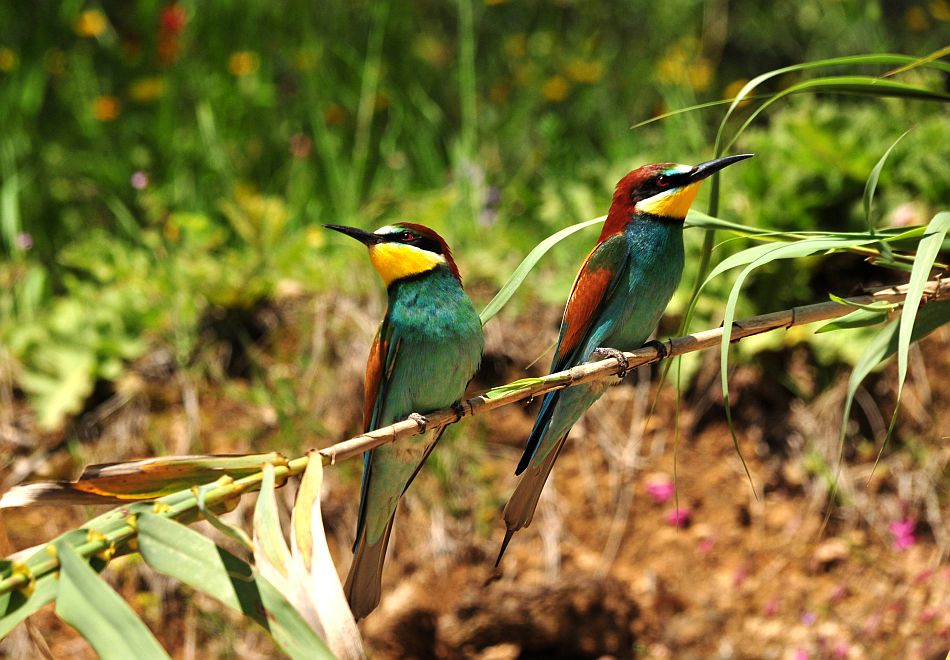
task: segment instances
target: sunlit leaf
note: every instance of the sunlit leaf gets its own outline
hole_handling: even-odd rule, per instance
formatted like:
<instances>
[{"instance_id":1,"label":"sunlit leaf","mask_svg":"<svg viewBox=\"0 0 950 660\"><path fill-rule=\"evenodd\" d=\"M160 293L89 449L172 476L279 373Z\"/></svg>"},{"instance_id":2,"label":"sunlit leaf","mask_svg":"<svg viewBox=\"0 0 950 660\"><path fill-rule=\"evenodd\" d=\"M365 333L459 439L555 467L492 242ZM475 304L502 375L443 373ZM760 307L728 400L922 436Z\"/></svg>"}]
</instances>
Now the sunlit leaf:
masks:
<instances>
[{"instance_id":1,"label":"sunlit leaf","mask_svg":"<svg viewBox=\"0 0 950 660\"><path fill-rule=\"evenodd\" d=\"M863 196L863 203L868 229L872 234L875 230L871 215L873 199L881 172L890 154L897 145L912 129L908 129L897 138L884 153L872 170L867 180Z\"/></svg>"},{"instance_id":2,"label":"sunlit leaf","mask_svg":"<svg viewBox=\"0 0 950 660\"><path fill-rule=\"evenodd\" d=\"M269 631L280 648L293 658L332 658L326 646L294 608L288 604L279 591L244 561L216 545L208 538L178 523L153 514L143 513L138 515L139 549L146 562L158 571L170 576L218 600L229 607L241 612Z\"/></svg>"},{"instance_id":3,"label":"sunlit leaf","mask_svg":"<svg viewBox=\"0 0 950 660\"><path fill-rule=\"evenodd\" d=\"M898 334L898 378L897 401L899 407L903 386L906 378L909 347L912 340L916 317L930 272L950 227L950 212L942 212L934 216L927 228L925 235L920 241L909 282L905 302L902 308ZM888 437L893 429L897 413L897 406L888 429Z\"/></svg>"},{"instance_id":4,"label":"sunlit leaf","mask_svg":"<svg viewBox=\"0 0 950 660\"><path fill-rule=\"evenodd\" d=\"M57 542L56 547L60 564L59 588L56 603L56 614L76 629L92 646L103 660L125 660L132 658L143 660L170 658L142 621L119 595L115 593L67 542Z\"/></svg>"},{"instance_id":5,"label":"sunlit leaf","mask_svg":"<svg viewBox=\"0 0 950 660\"><path fill-rule=\"evenodd\" d=\"M537 263L554 245L575 233L590 226L601 223L605 220L606 216L601 217L566 227L545 239L535 247L519 265L499 291L481 312L480 318L483 325L497 314L514 294Z\"/></svg>"},{"instance_id":6,"label":"sunlit leaf","mask_svg":"<svg viewBox=\"0 0 950 660\"><path fill-rule=\"evenodd\" d=\"M291 547L295 562L299 562L305 569L306 577L303 585L315 606L329 646L337 658L350 660L365 657L360 634L346 598L329 551L322 518L320 499L323 468L321 457L318 452L310 452L307 467L298 490L293 510L291 538Z\"/></svg>"},{"instance_id":7,"label":"sunlit leaf","mask_svg":"<svg viewBox=\"0 0 950 660\"><path fill-rule=\"evenodd\" d=\"M887 318L887 313L886 309L869 310L867 309L857 309L847 315L839 318L824 325L817 329L814 333L819 334L844 329L851 329L869 326L884 322Z\"/></svg>"},{"instance_id":8,"label":"sunlit leaf","mask_svg":"<svg viewBox=\"0 0 950 660\"><path fill-rule=\"evenodd\" d=\"M516 380L504 385L493 388L480 395L487 400L499 398L506 395L544 382L543 378L531 377Z\"/></svg>"},{"instance_id":9,"label":"sunlit leaf","mask_svg":"<svg viewBox=\"0 0 950 660\"><path fill-rule=\"evenodd\" d=\"M326 638L318 613L317 608L304 584L306 571L301 562L294 559L283 536L275 493L275 481L273 465L265 465L259 494L254 513L253 541L255 566L268 581L281 591L304 619L322 638Z\"/></svg>"}]
</instances>

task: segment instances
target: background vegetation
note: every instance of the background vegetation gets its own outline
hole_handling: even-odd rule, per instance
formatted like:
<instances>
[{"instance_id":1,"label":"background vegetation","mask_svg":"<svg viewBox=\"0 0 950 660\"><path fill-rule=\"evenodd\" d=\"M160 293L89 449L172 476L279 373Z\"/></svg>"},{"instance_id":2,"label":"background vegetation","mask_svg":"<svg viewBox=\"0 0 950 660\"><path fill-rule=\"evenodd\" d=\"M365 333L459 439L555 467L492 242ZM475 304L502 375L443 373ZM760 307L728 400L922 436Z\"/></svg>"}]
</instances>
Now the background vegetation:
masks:
<instances>
[{"instance_id":1,"label":"background vegetation","mask_svg":"<svg viewBox=\"0 0 950 660\"><path fill-rule=\"evenodd\" d=\"M318 223L332 222L372 228L399 217L432 225L451 241L472 297L485 303L529 249L559 228L604 213L614 181L631 168L650 161L696 162L709 158L721 110L695 111L632 130L631 126L665 111L734 95L748 78L783 65L857 53L890 52L924 55L946 45L950 31L950 5L946 1L749 3L707 2L647 3L459 2L245 3L5 3L0 13L0 346L0 438L7 486L34 474L68 477L82 464L132 455L306 448L326 445L357 427L359 370L385 298L362 253L325 235ZM901 133L912 127L884 168L875 205L879 225L923 225L950 199L950 127L944 105L895 99L802 96L787 99L754 124L736 147L759 156L727 173L720 216L750 225L789 230L844 231L865 229L862 195L870 170ZM824 485L834 449L791 442L765 419L792 400L813 403L835 388L864 345L850 336L790 335L757 343L744 373L755 383L774 368L783 384L738 413L762 448L793 454L799 468ZM481 385L518 375L552 337L560 306L594 229L562 243L548 255L497 322ZM418 485L426 509L439 504L484 540L495 531L510 455L475 441L451 444L433 458L432 477ZM739 302L738 314L771 311L903 277L852 256L773 263L760 271ZM931 490L900 492L885 515L851 497L844 520L886 533L888 521L928 519L933 528L947 506L945 460L928 443L925 416L893 448L906 476L925 472ZM704 292L694 327L720 323L728 283L715 283ZM881 435L870 412L848 456L859 461L874 456ZM946 75L917 69L901 80L946 89ZM673 303L665 330L672 333L688 299L685 286ZM686 281L695 278L700 237L691 231ZM357 465L340 467L341 493L354 493ZM818 415L816 434L836 437L837 426ZM944 557L948 541L934 528L929 536ZM352 520L349 504L339 506L341 532ZM732 240L716 250L714 261L741 247ZM781 77L771 89L792 85L806 73ZM713 404L691 399L697 419ZM933 388L947 393L945 376Z\"/></svg>"}]
</instances>

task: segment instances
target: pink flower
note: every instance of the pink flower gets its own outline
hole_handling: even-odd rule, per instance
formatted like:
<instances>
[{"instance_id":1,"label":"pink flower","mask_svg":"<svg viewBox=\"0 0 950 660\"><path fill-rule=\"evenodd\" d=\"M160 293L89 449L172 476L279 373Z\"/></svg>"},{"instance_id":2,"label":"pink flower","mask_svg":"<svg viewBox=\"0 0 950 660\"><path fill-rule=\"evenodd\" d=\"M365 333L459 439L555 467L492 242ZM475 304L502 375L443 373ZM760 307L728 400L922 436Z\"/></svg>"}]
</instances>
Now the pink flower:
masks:
<instances>
[{"instance_id":1,"label":"pink flower","mask_svg":"<svg viewBox=\"0 0 950 660\"><path fill-rule=\"evenodd\" d=\"M655 480L647 484L646 489L647 493L655 503L663 503L667 501L673 496L675 489L673 482L666 478Z\"/></svg>"},{"instance_id":2,"label":"pink flower","mask_svg":"<svg viewBox=\"0 0 950 660\"><path fill-rule=\"evenodd\" d=\"M687 527L690 521L691 513L688 508L673 508L665 515L665 521L670 525L676 527Z\"/></svg>"},{"instance_id":3,"label":"pink flower","mask_svg":"<svg viewBox=\"0 0 950 660\"><path fill-rule=\"evenodd\" d=\"M793 656L794 660L809 660L809 654L804 649L798 648L795 652Z\"/></svg>"},{"instance_id":4,"label":"pink flower","mask_svg":"<svg viewBox=\"0 0 950 660\"><path fill-rule=\"evenodd\" d=\"M130 177L130 185L137 190L144 190L149 184L149 177L144 171L137 171Z\"/></svg>"},{"instance_id":5,"label":"pink flower","mask_svg":"<svg viewBox=\"0 0 950 660\"><path fill-rule=\"evenodd\" d=\"M907 518L907 519L892 521L889 525L889 530L893 538L892 543L893 547L898 550L904 550L916 544L916 539L913 533L915 529L916 523L913 519Z\"/></svg>"}]
</instances>

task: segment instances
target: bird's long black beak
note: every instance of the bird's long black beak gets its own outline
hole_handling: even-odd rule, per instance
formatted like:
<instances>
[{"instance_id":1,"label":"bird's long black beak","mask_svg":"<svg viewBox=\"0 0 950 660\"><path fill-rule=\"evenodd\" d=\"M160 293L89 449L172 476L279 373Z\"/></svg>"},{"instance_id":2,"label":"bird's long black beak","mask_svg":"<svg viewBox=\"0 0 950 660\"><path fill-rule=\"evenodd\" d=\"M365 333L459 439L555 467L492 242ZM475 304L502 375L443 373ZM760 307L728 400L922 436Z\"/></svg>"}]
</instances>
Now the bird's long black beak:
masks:
<instances>
[{"instance_id":1,"label":"bird's long black beak","mask_svg":"<svg viewBox=\"0 0 950 660\"><path fill-rule=\"evenodd\" d=\"M697 165L689 172L689 178L691 182L695 182L700 181L730 165L753 156L755 154L739 154L724 157L705 162Z\"/></svg>"},{"instance_id":2,"label":"bird's long black beak","mask_svg":"<svg viewBox=\"0 0 950 660\"><path fill-rule=\"evenodd\" d=\"M368 246L380 243L385 239L382 236L353 227L330 224L323 224L324 227L344 234L353 238Z\"/></svg>"}]
</instances>

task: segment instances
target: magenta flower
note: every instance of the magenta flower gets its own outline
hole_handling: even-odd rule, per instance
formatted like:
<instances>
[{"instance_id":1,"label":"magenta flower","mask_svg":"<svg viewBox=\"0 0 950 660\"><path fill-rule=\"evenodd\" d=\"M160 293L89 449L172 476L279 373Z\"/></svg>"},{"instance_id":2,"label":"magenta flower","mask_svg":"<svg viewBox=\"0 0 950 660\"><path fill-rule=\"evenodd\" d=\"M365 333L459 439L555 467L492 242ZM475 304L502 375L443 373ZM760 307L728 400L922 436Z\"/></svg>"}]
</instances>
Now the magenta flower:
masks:
<instances>
[{"instance_id":1,"label":"magenta flower","mask_svg":"<svg viewBox=\"0 0 950 660\"><path fill-rule=\"evenodd\" d=\"M805 649L797 648L793 656L795 660L809 660L809 655Z\"/></svg>"},{"instance_id":2,"label":"magenta flower","mask_svg":"<svg viewBox=\"0 0 950 660\"><path fill-rule=\"evenodd\" d=\"M34 243L32 235L26 232L22 232L17 234L14 241L17 248L25 251L31 249Z\"/></svg>"},{"instance_id":3,"label":"magenta flower","mask_svg":"<svg viewBox=\"0 0 950 660\"><path fill-rule=\"evenodd\" d=\"M647 493L655 503L663 503L667 501L673 496L675 489L673 482L667 478L654 480L647 484L646 489Z\"/></svg>"},{"instance_id":4,"label":"magenta flower","mask_svg":"<svg viewBox=\"0 0 950 660\"><path fill-rule=\"evenodd\" d=\"M149 177L144 171L137 171L131 176L130 183L133 188L137 190L144 190L149 184Z\"/></svg>"},{"instance_id":5,"label":"magenta flower","mask_svg":"<svg viewBox=\"0 0 950 660\"><path fill-rule=\"evenodd\" d=\"M893 521L889 524L889 530L893 538L892 543L893 547L898 550L904 550L916 544L916 540L914 533L916 523L913 519L907 518L906 519Z\"/></svg>"},{"instance_id":6,"label":"magenta flower","mask_svg":"<svg viewBox=\"0 0 950 660\"><path fill-rule=\"evenodd\" d=\"M665 521L670 525L676 527L687 527L690 521L691 513L688 508L673 508L665 515Z\"/></svg>"}]
</instances>

